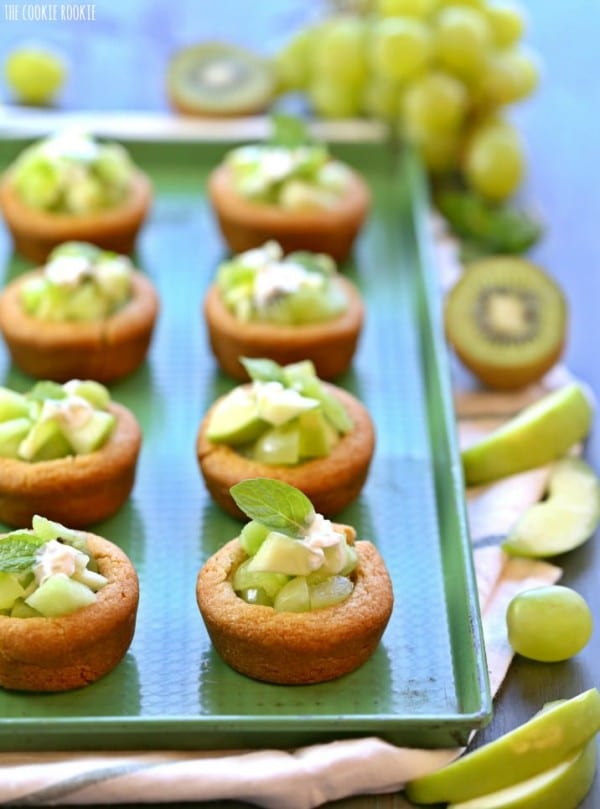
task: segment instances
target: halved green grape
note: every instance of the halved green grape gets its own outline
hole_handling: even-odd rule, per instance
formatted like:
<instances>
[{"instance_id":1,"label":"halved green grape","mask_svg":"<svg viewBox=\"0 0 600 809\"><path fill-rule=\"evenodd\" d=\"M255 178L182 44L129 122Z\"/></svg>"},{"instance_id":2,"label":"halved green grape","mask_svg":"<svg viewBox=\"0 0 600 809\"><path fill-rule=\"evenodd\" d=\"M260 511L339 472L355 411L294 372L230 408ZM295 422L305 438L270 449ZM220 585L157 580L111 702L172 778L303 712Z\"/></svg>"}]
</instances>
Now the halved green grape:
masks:
<instances>
[{"instance_id":1,"label":"halved green grape","mask_svg":"<svg viewBox=\"0 0 600 809\"><path fill-rule=\"evenodd\" d=\"M344 576L340 575L336 575L328 578L321 582L309 585L309 598L311 610L326 608L340 603L346 599L351 595L354 586L351 580Z\"/></svg>"},{"instance_id":2,"label":"halved green grape","mask_svg":"<svg viewBox=\"0 0 600 809\"><path fill-rule=\"evenodd\" d=\"M262 590L269 599L273 600L281 588L290 580L290 576L286 574L266 571L258 571L251 568L252 559L246 559L235 571L232 583L234 590L238 592L255 588Z\"/></svg>"},{"instance_id":3,"label":"halved green grape","mask_svg":"<svg viewBox=\"0 0 600 809\"><path fill-rule=\"evenodd\" d=\"M507 612L507 624L509 641L516 652L534 660L546 662L556 662L571 658L584 648L590 639L593 628L593 618L589 607L581 595L570 588L558 585L550 585L527 590L519 594L510 602Z\"/></svg>"},{"instance_id":4,"label":"halved green grape","mask_svg":"<svg viewBox=\"0 0 600 809\"><path fill-rule=\"evenodd\" d=\"M272 62L276 80L278 92L285 92L291 90L305 90L308 86L311 73L312 56L315 40L319 30L317 26L312 26L302 29L295 33L285 46L278 51Z\"/></svg>"},{"instance_id":5,"label":"halved green grape","mask_svg":"<svg viewBox=\"0 0 600 809\"><path fill-rule=\"evenodd\" d=\"M39 105L51 103L65 82L67 71L66 62L61 54L45 45L37 45L31 44L17 47L7 57L4 64L4 75L7 83L13 92L18 101L26 104Z\"/></svg>"},{"instance_id":6,"label":"halved green grape","mask_svg":"<svg viewBox=\"0 0 600 809\"><path fill-rule=\"evenodd\" d=\"M436 21L435 38L436 57L442 69L468 81L476 77L485 63L491 40L490 26L484 13L474 8L455 6L449 6L439 13Z\"/></svg>"},{"instance_id":7,"label":"halved green grape","mask_svg":"<svg viewBox=\"0 0 600 809\"><path fill-rule=\"evenodd\" d=\"M404 87L401 82L374 77L370 77L364 88L362 100L362 109L368 116L395 124L400 113L401 103Z\"/></svg>"},{"instance_id":8,"label":"halved green grape","mask_svg":"<svg viewBox=\"0 0 600 809\"><path fill-rule=\"evenodd\" d=\"M239 538L240 545L246 553L250 556L254 555L262 544L270 532L270 529L256 521L252 520L245 524L241 531Z\"/></svg>"},{"instance_id":9,"label":"halved green grape","mask_svg":"<svg viewBox=\"0 0 600 809\"><path fill-rule=\"evenodd\" d=\"M419 20L408 17L389 17L374 21L371 28L368 46L369 50L369 63L374 76L391 81L407 81L422 73L430 63L433 53L431 32L428 26Z\"/></svg>"},{"instance_id":10,"label":"halved green grape","mask_svg":"<svg viewBox=\"0 0 600 809\"><path fill-rule=\"evenodd\" d=\"M535 90L539 83L541 69L538 57L530 49L520 46L493 53L489 58L474 89L474 100L477 105L491 108L514 103L530 96Z\"/></svg>"},{"instance_id":11,"label":"halved green grape","mask_svg":"<svg viewBox=\"0 0 600 809\"><path fill-rule=\"evenodd\" d=\"M466 147L464 157L464 174L469 186L490 200L502 201L512 196L522 182L525 170L525 159L523 146L517 130L507 124L494 124L480 126L471 136Z\"/></svg>"},{"instance_id":12,"label":"halved green grape","mask_svg":"<svg viewBox=\"0 0 600 809\"><path fill-rule=\"evenodd\" d=\"M349 85L341 81L325 80L315 77L311 82L308 91L308 97L317 114L326 118L346 118L355 116L361 111L362 87L358 85Z\"/></svg>"},{"instance_id":13,"label":"halved green grape","mask_svg":"<svg viewBox=\"0 0 600 809\"><path fill-rule=\"evenodd\" d=\"M298 423L296 421L268 429L257 439L253 447L252 456L255 461L269 465L294 465L298 463L300 458L299 450L300 436Z\"/></svg>"},{"instance_id":14,"label":"halved green grape","mask_svg":"<svg viewBox=\"0 0 600 809\"><path fill-rule=\"evenodd\" d=\"M256 605L269 606L273 606L273 600L268 596L266 592L259 587L252 587L238 592L239 596L249 604Z\"/></svg>"}]
</instances>

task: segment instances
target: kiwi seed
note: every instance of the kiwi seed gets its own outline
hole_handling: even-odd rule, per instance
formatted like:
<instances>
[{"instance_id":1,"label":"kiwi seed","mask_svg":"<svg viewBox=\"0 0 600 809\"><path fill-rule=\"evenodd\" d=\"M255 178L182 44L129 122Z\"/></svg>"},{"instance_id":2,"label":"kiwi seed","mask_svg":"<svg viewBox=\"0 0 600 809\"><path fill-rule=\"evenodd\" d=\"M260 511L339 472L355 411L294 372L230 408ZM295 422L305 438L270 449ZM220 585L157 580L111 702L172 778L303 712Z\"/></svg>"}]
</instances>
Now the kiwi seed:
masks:
<instances>
[{"instance_id":1,"label":"kiwi seed","mask_svg":"<svg viewBox=\"0 0 600 809\"><path fill-rule=\"evenodd\" d=\"M563 352L567 325L567 305L562 291L553 279L542 269L524 258L511 256L496 256L471 263L447 296L445 308L445 326L447 338L462 362L477 378L490 387L505 390L516 389L539 380L556 362Z\"/></svg>"}]
</instances>

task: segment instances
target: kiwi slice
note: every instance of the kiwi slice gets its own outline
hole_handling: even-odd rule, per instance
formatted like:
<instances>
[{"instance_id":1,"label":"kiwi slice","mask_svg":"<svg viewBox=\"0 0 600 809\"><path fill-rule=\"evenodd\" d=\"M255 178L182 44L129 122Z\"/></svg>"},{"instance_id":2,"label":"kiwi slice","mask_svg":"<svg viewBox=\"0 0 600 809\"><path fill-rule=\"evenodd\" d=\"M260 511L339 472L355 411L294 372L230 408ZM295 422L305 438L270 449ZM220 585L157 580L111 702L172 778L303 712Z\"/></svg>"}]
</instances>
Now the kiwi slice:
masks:
<instances>
[{"instance_id":1,"label":"kiwi slice","mask_svg":"<svg viewBox=\"0 0 600 809\"><path fill-rule=\"evenodd\" d=\"M175 109L185 114L196 115L231 116L256 113L264 111L274 96L274 76L268 61L252 51L232 44L217 42L208 42L189 46L178 51L170 60L167 76L167 89L170 100Z\"/></svg>"},{"instance_id":2,"label":"kiwi slice","mask_svg":"<svg viewBox=\"0 0 600 809\"><path fill-rule=\"evenodd\" d=\"M544 270L522 257L510 256L494 256L471 263L447 296L445 308L445 327L448 340L463 363L477 378L490 387L505 390L516 389L539 380L558 360L563 351L567 325L567 307L565 298L559 286Z\"/></svg>"}]
</instances>

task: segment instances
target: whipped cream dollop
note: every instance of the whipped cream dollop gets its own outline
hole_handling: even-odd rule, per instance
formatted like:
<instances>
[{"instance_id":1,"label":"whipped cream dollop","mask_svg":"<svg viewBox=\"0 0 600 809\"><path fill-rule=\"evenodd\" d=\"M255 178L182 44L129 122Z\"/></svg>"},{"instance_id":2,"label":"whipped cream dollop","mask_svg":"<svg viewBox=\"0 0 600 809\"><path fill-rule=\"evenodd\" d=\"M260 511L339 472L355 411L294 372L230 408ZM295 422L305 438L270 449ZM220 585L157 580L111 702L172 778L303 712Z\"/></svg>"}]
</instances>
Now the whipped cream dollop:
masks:
<instances>
[{"instance_id":1,"label":"whipped cream dollop","mask_svg":"<svg viewBox=\"0 0 600 809\"><path fill-rule=\"evenodd\" d=\"M35 580L39 586L50 577L57 574L62 574L70 578L76 573L80 573L85 569L89 559L87 555L69 545L54 539L42 545L36 559L33 569Z\"/></svg>"}]
</instances>

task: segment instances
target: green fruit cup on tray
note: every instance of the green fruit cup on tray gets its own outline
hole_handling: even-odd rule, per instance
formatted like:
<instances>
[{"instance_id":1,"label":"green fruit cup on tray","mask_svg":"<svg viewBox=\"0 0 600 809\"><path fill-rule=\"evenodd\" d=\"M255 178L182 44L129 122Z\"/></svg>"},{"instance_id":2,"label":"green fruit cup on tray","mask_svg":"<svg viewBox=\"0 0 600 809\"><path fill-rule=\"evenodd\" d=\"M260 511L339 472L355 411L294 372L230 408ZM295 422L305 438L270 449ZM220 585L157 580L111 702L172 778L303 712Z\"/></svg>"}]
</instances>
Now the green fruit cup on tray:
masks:
<instances>
[{"instance_id":1,"label":"green fruit cup on tray","mask_svg":"<svg viewBox=\"0 0 600 809\"><path fill-rule=\"evenodd\" d=\"M392 585L383 560L371 541L355 541L356 532L349 526L332 523L317 512L309 499L297 489L282 481L260 478L244 480L233 487L231 493L241 512L251 518L238 537L227 543L205 563L198 576L196 593L199 609L216 650L231 667L255 679L282 684L308 684L334 679L355 670L374 653L391 614L393 605Z\"/></svg>"},{"instance_id":2,"label":"green fruit cup on tray","mask_svg":"<svg viewBox=\"0 0 600 809\"><path fill-rule=\"evenodd\" d=\"M215 402L204 417L198 433L196 447L199 465L207 488L215 501L228 512L239 518L245 516L230 494L231 487L246 478L267 477L282 480L304 492L319 513L329 516L335 515L357 498L366 480L375 445L375 431L368 411L355 397L340 388L319 380L310 361L283 366L266 359L243 359L244 364L252 380L251 384L238 386Z\"/></svg>"},{"instance_id":3,"label":"green fruit cup on tray","mask_svg":"<svg viewBox=\"0 0 600 809\"><path fill-rule=\"evenodd\" d=\"M308 359L312 361L320 378L331 379L343 373L353 360L364 319L364 306L358 289L337 271L335 263L329 255L298 251L285 256L278 242L270 241L260 247L246 251L222 263L218 270L216 281L208 289L204 303L204 313L211 347L222 369L236 379L247 380L248 375L239 357L267 357L283 365Z\"/></svg>"},{"instance_id":4,"label":"green fruit cup on tray","mask_svg":"<svg viewBox=\"0 0 600 809\"><path fill-rule=\"evenodd\" d=\"M107 250L128 254L132 252L138 232L148 212L152 198L152 187L148 176L133 164L126 150L119 144L101 142L89 134L75 130L65 130L43 139L26 148L6 170L0 180L0 207L17 251L32 261L44 262L54 246L67 241L89 241Z\"/></svg>"},{"instance_id":5,"label":"green fruit cup on tray","mask_svg":"<svg viewBox=\"0 0 600 809\"><path fill-rule=\"evenodd\" d=\"M31 529L20 529L0 536L0 687L25 691L60 691L83 687L112 670L126 653L134 634L139 592L138 577L129 559L119 547L99 536L70 528L35 514Z\"/></svg>"},{"instance_id":6,"label":"green fruit cup on tray","mask_svg":"<svg viewBox=\"0 0 600 809\"><path fill-rule=\"evenodd\" d=\"M29 523L35 514L42 514L51 519L78 527L84 527L107 518L120 508L132 490L142 436L137 420L127 408L111 400L108 390L95 381L74 379L62 385L49 381L38 382L29 392L22 394L7 388L0 388L0 521L18 527Z\"/></svg>"},{"instance_id":7,"label":"green fruit cup on tray","mask_svg":"<svg viewBox=\"0 0 600 809\"><path fill-rule=\"evenodd\" d=\"M349 254L368 213L370 202L370 191L361 176L349 166L333 158L325 145L310 140L302 122L290 116L274 116L274 132L270 141L242 146L232 150L212 172L208 182L208 193L224 239L234 254L262 245L269 239L277 239L285 252L304 250L329 254L337 261L343 261Z\"/></svg>"},{"instance_id":8,"label":"green fruit cup on tray","mask_svg":"<svg viewBox=\"0 0 600 809\"><path fill-rule=\"evenodd\" d=\"M89 243L68 242L53 249L43 267L23 274L9 284L0 294L0 328L14 364L33 377L63 382L73 378L89 378L104 383L110 383L131 373L142 363L148 351L159 309L158 295L151 281L134 268L128 257L103 250Z\"/></svg>"}]
</instances>

